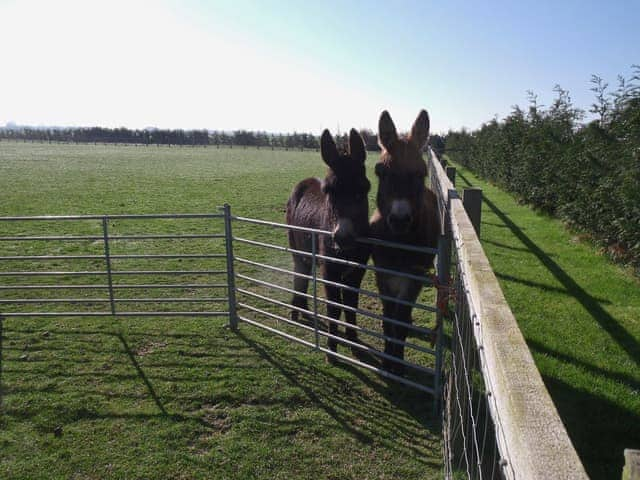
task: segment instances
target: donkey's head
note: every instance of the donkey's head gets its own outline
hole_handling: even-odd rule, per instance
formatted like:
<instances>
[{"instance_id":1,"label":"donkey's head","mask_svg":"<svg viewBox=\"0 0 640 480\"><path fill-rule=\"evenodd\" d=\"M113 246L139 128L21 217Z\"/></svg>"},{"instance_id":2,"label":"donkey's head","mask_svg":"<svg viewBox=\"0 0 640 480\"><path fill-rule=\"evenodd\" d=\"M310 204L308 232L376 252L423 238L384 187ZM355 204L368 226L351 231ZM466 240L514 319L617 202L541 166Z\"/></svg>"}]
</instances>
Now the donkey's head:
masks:
<instances>
[{"instance_id":1,"label":"donkey's head","mask_svg":"<svg viewBox=\"0 0 640 480\"><path fill-rule=\"evenodd\" d=\"M382 112L379 122L379 143L382 150L380 161L376 164L375 171L379 181L379 186L377 196L377 208L393 234L406 234L411 228L421 208L426 190L425 183L427 168L422 156L421 151L427 142L429 134L429 117L426 111L422 110L418 116L408 136L404 137L399 137L392 119L387 111Z\"/></svg>"},{"instance_id":2,"label":"donkey's head","mask_svg":"<svg viewBox=\"0 0 640 480\"><path fill-rule=\"evenodd\" d=\"M331 230L333 247L339 250L347 250L353 248L357 237L366 236L368 231L368 193L370 189L370 184L366 176L365 165L366 154L363 139L355 129L351 129L350 134L348 152L340 153L329 131L324 129L321 139L321 155L329 170L322 186L322 191L326 194L327 204L327 228Z\"/></svg>"}]
</instances>

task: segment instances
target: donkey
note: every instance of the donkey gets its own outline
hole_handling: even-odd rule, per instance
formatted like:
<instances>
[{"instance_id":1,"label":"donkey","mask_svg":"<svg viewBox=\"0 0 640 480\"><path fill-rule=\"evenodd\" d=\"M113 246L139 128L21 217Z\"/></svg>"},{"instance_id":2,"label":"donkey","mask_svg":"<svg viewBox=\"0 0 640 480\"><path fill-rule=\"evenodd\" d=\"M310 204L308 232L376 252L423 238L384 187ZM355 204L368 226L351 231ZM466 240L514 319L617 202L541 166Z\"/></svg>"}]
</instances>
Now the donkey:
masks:
<instances>
[{"instance_id":1,"label":"donkey","mask_svg":"<svg viewBox=\"0 0 640 480\"><path fill-rule=\"evenodd\" d=\"M439 231L437 199L434 193L425 186L427 167L421 153L428 140L429 132L429 117L427 111L421 110L408 136L399 138L394 124L388 112L383 110L379 120L379 144L382 150L380 159L375 168L379 183L376 201L377 207L370 221L370 235L374 238L423 247L436 248ZM379 246L374 246L371 250L375 266L422 276L433 266L434 255ZM422 282L399 276L376 272L377 287L382 295L410 302L415 302L422 288ZM404 360L404 344L408 331L408 327L383 321L384 334L397 342L385 340L385 354ZM389 300L383 300L383 316L408 324L412 323L412 307ZM382 364L385 369L399 375L404 375L404 364L384 358Z\"/></svg>"},{"instance_id":2,"label":"donkey","mask_svg":"<svg viewBox=\"0 0 640 480\"><path fill-rule=\"evenodd\" d=\"M357 237L368 236L368 195L370 184L366 176L365 167L366 152L363 139L354 128L350 132L348 152L340 154L329 131L325 129L321 137L321 156L329 169L324 181L317 178L308 178L297 184L290 195L286 209L286 223L292 225L331 231L332 235L318 235L317 252L322 255L366 264L370 254L370 248L355 242ZM363 268L351 267L326 260L321 263L322 278L331 282L341 283L358 289L365 272ZM358 308L358 294L354 291L324 283L326 297L331 303L326 304L329 318L339 319L342 309L336 303ZM293 296L292 305L308 310L307 298L302 295L307 292L309 278L295 275L294 288L297 293ZM308 252L312 250L311 234L289 229L289 244L291 248ZM310 257L293 254L294 272L309 276L312 266ZM356 325L355 312L345 309L345 317L348 324ZM355 329L346 328L346 338L354 343L358 341ZM337 324L329 321L329 334L337 335ZM330 338L327 343L331 351L337 351L337 342ZM292 310L291 319L298 322L299 311ZM333 358L328 355L327 360L331 362Z\"/></svg>"}]
</instances>

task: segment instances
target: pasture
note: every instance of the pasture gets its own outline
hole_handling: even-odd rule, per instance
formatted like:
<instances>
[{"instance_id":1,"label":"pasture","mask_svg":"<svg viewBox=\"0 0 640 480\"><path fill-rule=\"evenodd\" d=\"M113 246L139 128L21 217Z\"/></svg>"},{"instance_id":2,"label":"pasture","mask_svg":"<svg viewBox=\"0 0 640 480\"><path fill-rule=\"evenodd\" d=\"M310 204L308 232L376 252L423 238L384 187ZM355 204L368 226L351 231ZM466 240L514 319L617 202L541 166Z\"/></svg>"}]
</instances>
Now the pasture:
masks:
<instances>
[{"instance_id":1,"label":"pasture","mask_svg":"<svg viewBox=\"0 0 640 480\"><path fill-rule=\"evenodd\" d=\"M1 478L310 478L434 478L441 475L441 440L439 422L431 418L431 402L425 394L387 382L370 373L343 365L330 367L322 356L242 324L237 334L226 329L226 318L80 318L10 318L2 321L1 364L2 401L0 413ZM239 149L28 144L1 142L0 147L0 215L210 212L224 202L231 204L235 214L282 222L284 205L294 183L307 176L324 176L325 168L318 153ZM262 239L285 244L284 231L252 229ZM163 251L168 245L159 241L146 244L149 251ZM160 221L151 228L161 234L166 227ZM274 264L290 262L285 256L273 260ZM378 155L370 155L368 164L371 168ZM90 226L76 234L94 232ZM40 224L41 234L51 225ZM375 187L370 194L372 209Z\"/></svg>"}]
</instances>

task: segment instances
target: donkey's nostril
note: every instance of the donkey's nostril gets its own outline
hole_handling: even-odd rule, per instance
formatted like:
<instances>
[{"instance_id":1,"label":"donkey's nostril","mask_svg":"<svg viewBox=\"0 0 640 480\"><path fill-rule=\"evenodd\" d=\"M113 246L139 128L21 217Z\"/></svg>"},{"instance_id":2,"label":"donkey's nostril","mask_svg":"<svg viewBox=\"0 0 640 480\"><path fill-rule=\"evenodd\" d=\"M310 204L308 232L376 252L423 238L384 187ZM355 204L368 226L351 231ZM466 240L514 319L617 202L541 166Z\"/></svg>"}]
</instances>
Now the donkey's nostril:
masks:
<instances>
[{"instance_id":1,"label":"donkey's nostril","mask_svg":"<svg viewBox=\"0 0 640 480\"><path fill-rule=\"evenodd\" d=\"M354 236L347 232L341 230L337 230L333 235L333 241L338 247L343 249L351 247L355 244L355 240Z\"/></svg>"},{"instance_id":2,"label":"donkey's nostril","mask_svg":"<svg viewBox=\"0 0 640 480\"><path fill-rule=\"evenodd\" d=\"M394 213L389 216L389 220L393 223L396 224L402 224L409 223L412 217L408 214L396 214Z\"/></svg>"},{"instance_id":3,"label":"donkey's nostril","mask_svg":"<svg viewBox=\"0 0 640 480\"><path fill-rule=\"evenodd\" d=\"M396 233L404 233L408 230L412 220L411 214L403 214L393 213L388 216L388 223L392 231Z\"/></svg>"}]
</instances>

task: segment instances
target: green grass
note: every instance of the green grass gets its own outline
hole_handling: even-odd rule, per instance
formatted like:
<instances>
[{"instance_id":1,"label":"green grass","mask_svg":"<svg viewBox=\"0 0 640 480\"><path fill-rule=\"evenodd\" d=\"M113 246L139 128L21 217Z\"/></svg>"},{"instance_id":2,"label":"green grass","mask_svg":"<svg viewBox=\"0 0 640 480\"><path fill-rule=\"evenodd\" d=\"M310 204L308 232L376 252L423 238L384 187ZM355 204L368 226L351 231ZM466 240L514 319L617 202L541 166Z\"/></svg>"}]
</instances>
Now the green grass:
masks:
<instances>
[{"instance_id":1,"label":"green grass","mask_svg":"<svg viewBox=\"0 0 640 480\"><path fill-rule=\"evenodd\" d=\"M621 476L624 448L640 448L640 282L630 272L612 264L591 245L567 230L560 221L538 213L520 204L510 195L479 179L466 169L458 167L457 187L477 186L483 189L481 241L562 419L589 475L594 479L615 479Z\"/></svg>"},{"instance_id":2,"label":"green grass","mask_svg":"<svg viewBox=\"0 0 640 480\"><path fill-rule=\"evenodd\" d=\"M1 394L0 425L0 478L436 478L442 474L440 425L431 416L431 402L424 394L387 382L370 373L344 365L328 366L323 356L243 324L237 334L225 328L226 318L8 318L0 323ZM307 176L322 176L325 170L318 153L235 149L31 144L1 142L0 147L0 215L159 213L211 212L224 201L232 205L234 214L283 221L285 202L294 183ZM220 222L182 221L108 222L111 233L187 232L220 231ZM112 253L187 251L192 253L222 251L219 241L190 241L113 242ZM3 224L1 235L34 233L45 234L100 234L100 222ZM0 241L0 255L17 254L101 252L102 242L69 244L23 243L20 248ZM237 225L236 234L285 244L284 231ZM72 263L60 261L42 265L22 262L20 269L101 269L101 262ZM290 265L289 257L239 246L237 253L284 266ZM220 268L219 262L163 262L163 269ZM131 261L116 268L152 268L142 261ZM64 283L104 282L100 279L69 277ZM176 295L180 292L137 291L135 295ZM179 280L199 282L213 279L195 274ZM266 277L289 287L288 278ZM52 283L52 279L30 278L33 283ZM137 276L125 279L129 284L146 280ZM86 291L75 295L98 296L99 291ZM15 263L0 266L4 271L18 268ZM363 299L365 305L377 309L374 301ZM19 280L1 277L4 284ZM63 311L69 306L49 306Z\"/></svg>"}]
</instances>

